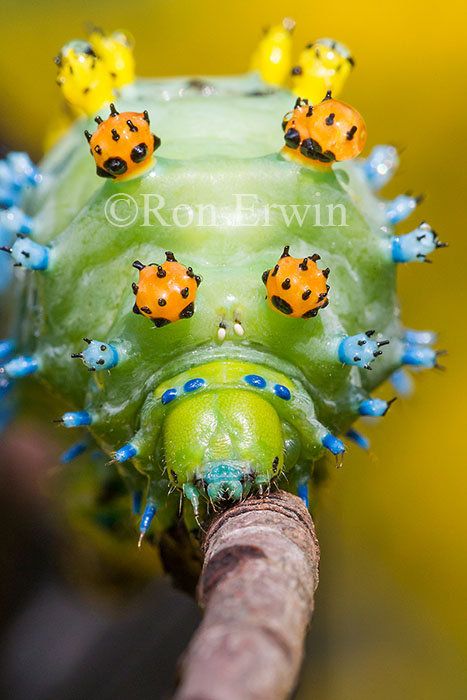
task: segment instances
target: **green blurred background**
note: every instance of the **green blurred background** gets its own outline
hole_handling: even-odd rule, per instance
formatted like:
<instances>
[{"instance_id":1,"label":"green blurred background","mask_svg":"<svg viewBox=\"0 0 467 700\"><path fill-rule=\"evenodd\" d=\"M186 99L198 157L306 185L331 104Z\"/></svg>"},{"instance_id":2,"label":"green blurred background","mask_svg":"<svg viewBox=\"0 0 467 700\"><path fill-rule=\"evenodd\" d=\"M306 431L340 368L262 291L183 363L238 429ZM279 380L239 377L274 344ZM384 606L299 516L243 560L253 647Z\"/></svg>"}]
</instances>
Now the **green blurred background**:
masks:
<instances>
[{"instance_id":1,"label":"green blurred background","mask_svg":"<svg viewBox=\"0 0 467 700\"><path fill-rule=\"evenodd\" d=\"M298 699L332 700L415 698L424 700L467 697L467 686L462 672L466 648L466 460L464 447L466 374L465 261L467 250L465 229L467 96L465 79L467 63L465 6L461 3L409 2L397 0L386 6L367 0L356 3L342 2L318 3L239 0L231 4L210 0L154 0L59 3L54 0L1 0L0 109L0 138L9 148L27 150L38 159L49 116L60 105L52 59L67 40L84 36L84 25L91 21L108 29L127 28L135 37L138 75L213 74L243 72L263 28L289 14L296 19L295 44L297 53L307 42L326 35L349 45L357 63L341 98L354 104L366 119L369 136L367 151L376 143L393 143L403 150L401 167L385 193L388 197L409 190L428 196L417 214L399 228L403 233L425 218L452 247L435 254L434 266L411 264L400 269L399 284L403 322L410 327L440 331L439 348L448 348L447 372L426 372L416 377L416 393L412 399L398 401L379 427L361 426L373 443L369 454L351 448L341 471L332 470L317 523L322 550L322 579L318 594L317 609Z\"/></svg>"}]
</instances>

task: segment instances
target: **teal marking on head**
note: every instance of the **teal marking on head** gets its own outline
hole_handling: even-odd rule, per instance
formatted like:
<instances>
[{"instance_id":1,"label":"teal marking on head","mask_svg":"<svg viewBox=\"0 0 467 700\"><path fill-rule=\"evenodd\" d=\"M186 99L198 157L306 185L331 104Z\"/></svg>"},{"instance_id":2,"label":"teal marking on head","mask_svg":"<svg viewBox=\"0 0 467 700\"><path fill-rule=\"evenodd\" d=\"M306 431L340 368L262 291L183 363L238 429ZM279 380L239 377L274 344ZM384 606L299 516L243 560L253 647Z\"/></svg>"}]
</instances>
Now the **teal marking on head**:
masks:
<instances>
[{"instance_id":1,"label":"teal marking on head","mask_svg":"<svg viewBox=\"0 0 467 700\"><path fill-rule=\"evenodd\" d=\"M222 463L210 467L208 471L203 474L203 478L207 484L227 481L234 479L240 479L242 475L242 470L234 464Z\"/></svg>"},{"instance_id":2,"label":"teal marking on head","mask_svg":"<svg viewBox=\"0 0 467 700\"><path fill-rule=\"evenodd\" d=\"M204 481L207 485L207 493L210 499L214 501L218 501L224 499L241 500L244 490L241 479L243 474L242 469L235 465L223 462L210 467L208 471L203 474Z\"/></svg>"}]
</instances>

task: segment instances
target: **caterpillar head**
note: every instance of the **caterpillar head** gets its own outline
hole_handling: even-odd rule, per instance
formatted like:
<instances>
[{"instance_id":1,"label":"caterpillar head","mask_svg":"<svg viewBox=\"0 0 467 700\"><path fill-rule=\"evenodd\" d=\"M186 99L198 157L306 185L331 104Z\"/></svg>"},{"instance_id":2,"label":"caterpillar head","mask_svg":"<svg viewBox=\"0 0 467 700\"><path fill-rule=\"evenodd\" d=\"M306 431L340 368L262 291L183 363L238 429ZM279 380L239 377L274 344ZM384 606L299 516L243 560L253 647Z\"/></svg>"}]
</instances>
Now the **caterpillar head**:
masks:
<instances>
[{"instance_id":1,"label":"caterpillar head","mask_svg":"<svg viewBox=\"0 0 467 700\"><path fill-rule=\"evenodd\" d=\"M147 167L154 152L161 144L160 138L150 132L150 123L148 113L124 112L120 114L112 103L110 106L111 112L109 117L104 121L99 117L95 118L99 128L91 135L86 129L85 134L96 163L96 171L99 176L114 179L127 179L137 174Z\"/></svg>"},{"instance_id":2,"label":"caterpillar head","mask_svg":"<svg viewBox=\"0 0 467 700\"><path fill-rule=\"evenodd\" d=\"M353 107L332 98L330 90L319 104L313 106L308 104L307 100L298 99L293 112L286 115L283 121L285 145L282 151L283 155L291 160L296 160L301 164L312 164L327 168L331 166L332 162L353 159L361 153L365 145L367 136L366 126L362 117Z\"/></svg>"},{"instance_id":3,"label":"caterpillar head","mask_svg":"<svg viewBox=\"0 0 467 700\"><path fill-rule=\"evenodd\" d=\"M54 60L58 68L57 83L60 87L67 103L79 113L90 115L100 108L105 101L112 99L112 79L104 63L96 55L90 43L85 41L75 40L65 45Z\"/></svg>"},{"instance_id":4,"label":"caterpillar head","mask_svg":"<svg viewBox=\"0 0 467 700\"><path fill-rule=\"evenodd\" d=\"M172 252L166 252L166 262L160 265L155 264L145 265L138 261L133 262L133 266L139 270L139 282L132 285L135 298L134 312L143 315L152 320L155 326L160 327L184 319L190 318L194 312L194 305L197 289L202 279L194 274L191 267L187 267L178 262Z\"/></svg>"},{"instance_id":5,"label":"caterpillar head","mask_svg":"<svg viewBox=\"0 0 467 700\"><path fill-rule=\"evenodd\" d=\"M178 390L178 399L170 404L163 426L164 453L169 478L174 487L197 492L198 496L204 494L210 501L239 500L253 490L260 491L280 476L283 469L285 452L282 425L278 414L266 396L257 391L245 390L225 386L220 390L214 391L209 387L210 380L203 380L199 377L184 383ZM199 444L197 436L202 434L203 445ZM196 371L202 373L205 368L197 367Z\"/></svg>"},{"instance_id":6,"label":"caterpillar head","mask_svg":"<svg viewBox=\"0 0 467 700\"><path fill-rule=\"evenodd\" d=\"M272 308L282 314L295 318L310 318L316 316L319 310L326 307L329 303L327 298L329 287L326 282L329 274L329 269L321 270L317 267L316 262L321 257L316 254L301 259L289 256L289 246L286 246L280 259L272 270L268 270L263 273L263 281L267 289L267 297Z\"/></svg>"},{"instance_id":7,"label":"caterpillar head","mask_svg":"<svg viewBox=\"0 0 467 700\"><path fill-rule=\"evenodd\" d=\"M292 70L292 89L295 94L304 96L313 103L318 102L325 91L332 90L335 94L339 94L353 67L354 62L346 46L332 39L324 38L308 44L299 56L297 64Z\"/></svg>"}]
</instances>

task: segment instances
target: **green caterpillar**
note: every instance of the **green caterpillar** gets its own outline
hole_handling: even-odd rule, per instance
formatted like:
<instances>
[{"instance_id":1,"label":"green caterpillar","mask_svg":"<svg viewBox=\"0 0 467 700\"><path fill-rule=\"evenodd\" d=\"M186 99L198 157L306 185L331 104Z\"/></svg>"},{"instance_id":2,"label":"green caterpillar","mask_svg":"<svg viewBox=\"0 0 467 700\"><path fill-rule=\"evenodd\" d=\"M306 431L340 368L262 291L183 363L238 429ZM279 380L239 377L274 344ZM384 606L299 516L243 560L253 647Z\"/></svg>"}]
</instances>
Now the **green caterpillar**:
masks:
<instances>
[{"instance_id":1,"label":"green caterpillar","mask_svg":"<svg viewBox=\"0 0 467 700\"><path fill-rule=\"evenodd\" d=\"M267 492L274 483L297 492L308 505L308 485L315 461L329 450L340 464L345 447L338 435L346 435L364 447L365 439L350 427L360 415L383 416L391 403L371 396L371 392L389 377L401 392L407 380L401 366L437 367L433 333L407 331L400 325L396 286L397 264L422 259L442 243L425 222L406 235L394 235L394 227L415 209L418 199L404 194L389 202L376 196L398 165L394 147L377 146L366 159L357 158L366 141L366 127L356 109L334 99L326 83L319 104L295 97L287 90L265 83L255 71L240 77L191 79L137 80L115 90L108 119L96 117L97 131L88 116L74 122L36 169L24 154L10 154L0 167L1 235L2 248L16 260L22 304L12 338L0 344L0 392L4 397L17 377L33 374L67 401L71 409L60 420L67 428L86 427L117 468L134 495L134 511L139 511L141 493L147 496L139 530L143 537L155 516L167 527L177 518L179 494L184 495L184 516L189 527L197 527L210 507ZM90 66L102 59L80 43L70 43L57 59L61 79L81 82L67 86L67 94L81 95L86 73L70 77L65 68L82 54ZM334 45L342 61L350 61L344 46Z\"/></svg>"}]
</instances>

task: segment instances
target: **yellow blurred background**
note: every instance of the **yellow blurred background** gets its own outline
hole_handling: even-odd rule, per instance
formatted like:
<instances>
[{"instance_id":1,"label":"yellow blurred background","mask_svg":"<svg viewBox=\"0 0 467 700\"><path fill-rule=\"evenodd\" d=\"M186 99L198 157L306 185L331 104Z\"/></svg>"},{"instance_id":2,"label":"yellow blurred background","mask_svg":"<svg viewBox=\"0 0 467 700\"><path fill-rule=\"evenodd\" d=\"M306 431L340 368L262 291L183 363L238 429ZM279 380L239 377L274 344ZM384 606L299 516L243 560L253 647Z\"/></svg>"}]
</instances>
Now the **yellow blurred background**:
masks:
<instances>
[{"instance_id":1,"label":"yellow blurred background","mask_svg":"<svg viewBox=\"0 0 467 700\"><path fill-rule=\"evenodd\" d=\"M309 41L328 35L349 45L357 63L342 96L364 114L370 135L367 150L377 143L393 143L403 150L401 167L385 194L389 197L408 190L426 194L426 200L408 224L400 225L403 233L425 218L451 247L434 254L434 265L402 266L399 279L403 323L410 327L440 331L439 348L448 348L447 372L426 372L416 376L416 392L412 400L399 400L378 428L362 426L373 442L369 456L353 447L341 470L333 472L317 522L322 550L322 579L299 699L341 700L450 699L467 697L461 662L466 650L466 461L464 445L466 414L464 393L467 389L465 294L467 290L465 212L467 185L466 157L467 63L465 7L461 3L409 2L397 0L388 5L364 1L318 3L239 0L232 4L209 0L166 0L58 2L54 0L1 0L0 133L2 142L12 149L28 150L37 159L50 114L60 105L53 58L67 40L84 36L84 25L91 21L108 29L127 28L135 37L138 75L213 74L243 72L263 28L289 14L296 19L295 40L296 53Z\"/></svg>"}]
</instances>

